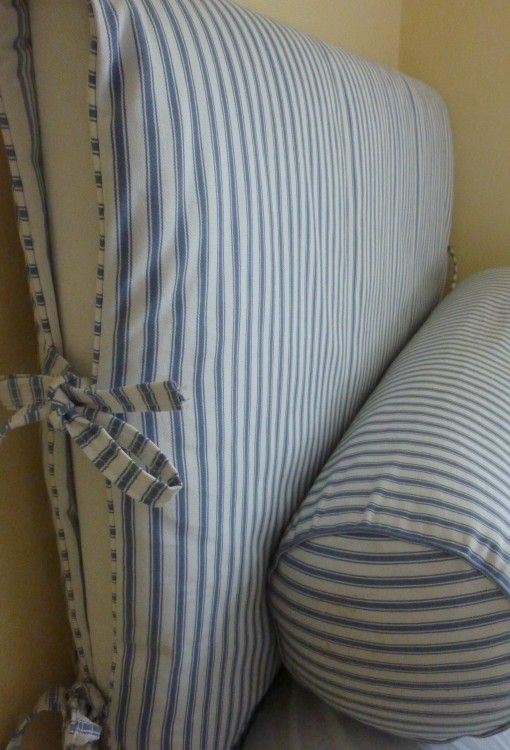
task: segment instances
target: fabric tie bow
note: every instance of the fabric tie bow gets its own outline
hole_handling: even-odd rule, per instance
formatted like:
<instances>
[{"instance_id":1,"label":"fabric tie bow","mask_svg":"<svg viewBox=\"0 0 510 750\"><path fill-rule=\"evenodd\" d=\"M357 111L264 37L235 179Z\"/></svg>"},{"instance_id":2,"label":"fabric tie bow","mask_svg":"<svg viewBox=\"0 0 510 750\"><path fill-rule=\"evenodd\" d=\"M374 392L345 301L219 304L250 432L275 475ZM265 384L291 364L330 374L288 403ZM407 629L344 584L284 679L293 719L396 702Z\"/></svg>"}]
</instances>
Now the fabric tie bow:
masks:
<instances>
[{"instance_id":1,"label":"fabric tie bow","mask_svg":"<svg viewBox=\"0 0 510 750\"><path fill-rule=\"evenodd\" d=\"M69 690L61 687L48 689L39 700L33 710L20 725L14 736L8 744L5 750L21 750L23 738L29 725L36 715L46 711L59 712L63 716L64 750L74 750L96 742L100 738L102 729L99 722L104 718L105 702L98 688L90 682L83 682L74 684Z\"/></svg>"},{"instance_id":2,"label":"fabric tie bow","mask_svg":"<svg viewBox=\"0 0 510 750\"><path fill-rule=\"evenodd\" d=\"M125 420L127 413L180 410L184 398L178 387L170 381L118 387L107 390L98 389L89 379L73 374L70 364L51 346L46 358L43 375L11 375L0 377L0 400L7 409L15 412L11 418L0 430L0 442L8 432L18 427L45 419L57 430L66 432L108 480L129 497L151 506L159 507L170 501L183 486L175 468L153 442Z\"/></svg>"}]
</instances>

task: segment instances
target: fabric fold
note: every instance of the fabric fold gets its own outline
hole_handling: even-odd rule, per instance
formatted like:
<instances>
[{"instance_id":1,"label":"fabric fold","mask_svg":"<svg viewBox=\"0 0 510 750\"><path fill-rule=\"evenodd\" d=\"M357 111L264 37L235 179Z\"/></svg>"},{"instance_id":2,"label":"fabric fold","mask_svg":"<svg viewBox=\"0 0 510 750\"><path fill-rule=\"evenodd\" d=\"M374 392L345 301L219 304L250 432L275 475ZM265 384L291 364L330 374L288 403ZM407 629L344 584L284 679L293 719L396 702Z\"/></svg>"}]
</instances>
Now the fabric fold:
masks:
<instances>
[{"instance_id":1,"label":"fabric fold","mask_svg":"<svg viewBox=\"0 0 510 750\"><path fill-rule=\"evenodd\" d=\"M13 737L7 746L5 750L21 750L24 736L30 724L37 715L44 712L58 712L62 715L63 723L63 744L64 750L75 750L75 748L95 747L102 733L101 722L104 716L106 705L104 698L98 688L92 682L78 682L68 689L61 687L50 688L43 694L36 704L32 712L22 721Z\"/></svg>"},{"instance_id":2,"label":"fabric fold","mask_svg":"<svg viewBox=\"0 0 510 750\"><path fill-rule=\"evenodd\" d=\"M183 486L175 468L154 443L125 420L126 414L134 413L172 411L181 409L184 398L178 386L170 380L100 390L90 379L74 375L68 361L53 348L49 346L42 375L11 375L0 377L0 402L14 414L0 430L0 443L7 433L26 424L47 420L54 429L67 433L108 481L132 499L157 508L170 501Z\"/></svg>"}]
</instances>

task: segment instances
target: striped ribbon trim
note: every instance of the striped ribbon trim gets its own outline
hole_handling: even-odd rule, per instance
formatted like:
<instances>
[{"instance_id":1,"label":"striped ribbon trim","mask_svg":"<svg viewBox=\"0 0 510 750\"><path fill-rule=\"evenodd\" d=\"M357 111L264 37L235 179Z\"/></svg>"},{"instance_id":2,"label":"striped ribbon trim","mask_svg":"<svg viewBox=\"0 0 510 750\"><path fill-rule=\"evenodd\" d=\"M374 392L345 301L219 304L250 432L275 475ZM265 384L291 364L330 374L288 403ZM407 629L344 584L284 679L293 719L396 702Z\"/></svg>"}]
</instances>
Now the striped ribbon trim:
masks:
<instances>
[{"instance_id":1,"label":"striped ribbon trim","mask_svg":"<svg viewBox=\"0 0 510 750\"><path fill-rule=\"evenodd\" d=\"M104 715L105 705L104 699L98 688L93 683L77 683L69 689L61 687L48 689L41 697L32 711L19 726L15 734L7 746L5 750L21 750L24 736L31 722L38 714L48 711L61 713L63 720L63 744L64 750L73 750L77 747L81 748L99 740L102 730L100 723Z\"/></svg>"},{"instance_id":2,"label":"striped ribbon trim","mask_svg":"<svg viewBox=\"0 0 510 750\"><path fill-rule=\"evenodd\" d=\"M153 442L125 420L127 413L170 411L180 409L184 398L178 387L170 381L119 387L107 390L98 389L89 379L76 376L71 370L71 366L54 348L49 347L42 375L11 375L0 377L0 402L15 415L0 429L0 443L7 433L18 427L46 419L55 429L66 432L110 482L132 499L148 505L160 507L172 499L183 486L175 468Z\"/></svg>"}]
</instances>

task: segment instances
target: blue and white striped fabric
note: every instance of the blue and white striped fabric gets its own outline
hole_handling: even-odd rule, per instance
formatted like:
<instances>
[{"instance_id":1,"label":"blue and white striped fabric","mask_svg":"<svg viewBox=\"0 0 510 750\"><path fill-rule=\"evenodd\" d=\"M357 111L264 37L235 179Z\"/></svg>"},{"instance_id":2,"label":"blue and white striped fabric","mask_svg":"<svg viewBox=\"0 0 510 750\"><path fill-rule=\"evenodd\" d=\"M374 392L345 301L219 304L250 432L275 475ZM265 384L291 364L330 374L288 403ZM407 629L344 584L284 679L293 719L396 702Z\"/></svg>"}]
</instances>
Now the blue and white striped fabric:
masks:
<instances>
[{"instance_id":1,"label":"blue and white striped fabric","mask_svg":"<svg viewBox=\"0 0 510 750\"><path fill-rule=\"evenodd\" d=\"M48 350L43 370L44 375L13 375L0 377L0 403L15 413L0 431L0 444L7 433L18 427L45 420L56 430L67 433L100 472L129 498L149 505L160 506L172 500L182 485L175 469L156 446L123 418L126 414L179 410L184 399L178 387L170 381L118 387L107 391L100 391L88 378L78 377L71 370L70 365L53 347Z\"/></svg>"},{"instance_id":2,"label":"blue and white striped fabric","mask_svg":"<svg viewBox=\"0 0 510 750\"><path fill-rule=\"evenodd\" d=\"M173 460L184 487L163 510L129 502L114 486L110 488L115 640L105 735L109 748L231 748L239 741L280 663L265 596L268 564L283 530L343 432L385 368L439 298L444 278L451 199L451 149L447 116L441 100L425 86L277 24L223 0L91 0L92 60L90 80L93 150L101 218L95 353L98 389L106 391L129 384L171 381L182 384L188 398L181 411L126 418ZM63 450L53 460L66 461Z\"/></svg>"},{"instance_id":3,"label":"blue and white striped fabric","mask_svg":"<svg viewBox=\"0 0 510 750\"><path fill-rule=\"evenodd\" d=\"M283 538L271 576L271 600L284 661L294 676L332 706L388 732L421 739L444 740L464 735L487 736L510 726L510 269L498 269L475 276L461 285L439 306L388 371L327 464Z\"/></svg>"},{"instance_id":4,"label":"blue and white striped fabric","mask_svg":"<svg viewBox=\"0 0 510 750\"><path fill-rule=\"evenodd\" d=\"M172 508L148 513L113 496L117 545L117 639L109 722L113 747L228 748L238 741L278 665L276 644L265 602L266 567L280 535L344 429L388 362L437 300L443 283L450 214L450 146L447 119L441 101L427 88L222 1L105 1L92 2L97 40L96 103L105 218L104 282L98 382L108 386L170 377L184 386L189 398L181 413L145 419L144 430L174 461L184 486Z\"/></svg>"}]
</instances>

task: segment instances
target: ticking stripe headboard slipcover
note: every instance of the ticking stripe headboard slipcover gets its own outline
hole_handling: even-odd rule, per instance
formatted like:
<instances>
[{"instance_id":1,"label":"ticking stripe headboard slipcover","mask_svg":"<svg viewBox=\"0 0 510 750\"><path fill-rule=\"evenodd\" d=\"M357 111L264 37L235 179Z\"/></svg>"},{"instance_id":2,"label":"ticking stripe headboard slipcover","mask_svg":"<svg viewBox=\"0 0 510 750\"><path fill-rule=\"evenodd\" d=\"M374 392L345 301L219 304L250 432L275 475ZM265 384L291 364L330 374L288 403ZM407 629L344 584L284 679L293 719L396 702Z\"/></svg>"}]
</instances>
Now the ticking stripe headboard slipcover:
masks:
<instances>
[{"instance_id":1,"label":"ticking stripe headboard slipcover","mask_svg":"<svg viewBox=\"0 0 510 750\"><path fill-rule=\"evenodd\" d=\"M82 333L91 341L87 372L63 349L52 265L51 229L60 206L47 206L45 179L51 167L42 157L27 5L21 0L0 0L0 84L3 138L11 167L19 224L39 332L41 375L4 379L0 394L15 412L9 428L41 419L46 470L79 668L75 686L46 694L38 706L63 709L68 747L102 738L106 747L119 749L230 749L239 742L279 666L277 642L266 603L267 568L284 530L344 431L391 361L437 302L443 286L451 208L451 146L447 116L441 100L426 86L266 19L224 0L93 0L90 4L89 104L91 161L97 187L96 247L83 247L75 269L97 267L96 328ZM94 562L88 512L98 498L85 482L74 488L68 438L104 476L111 573L114 606L107 611L111 668L97 662L105 643L97 643L87 617L102 592L90 584Z\"/></svg>"}]
</instances>

